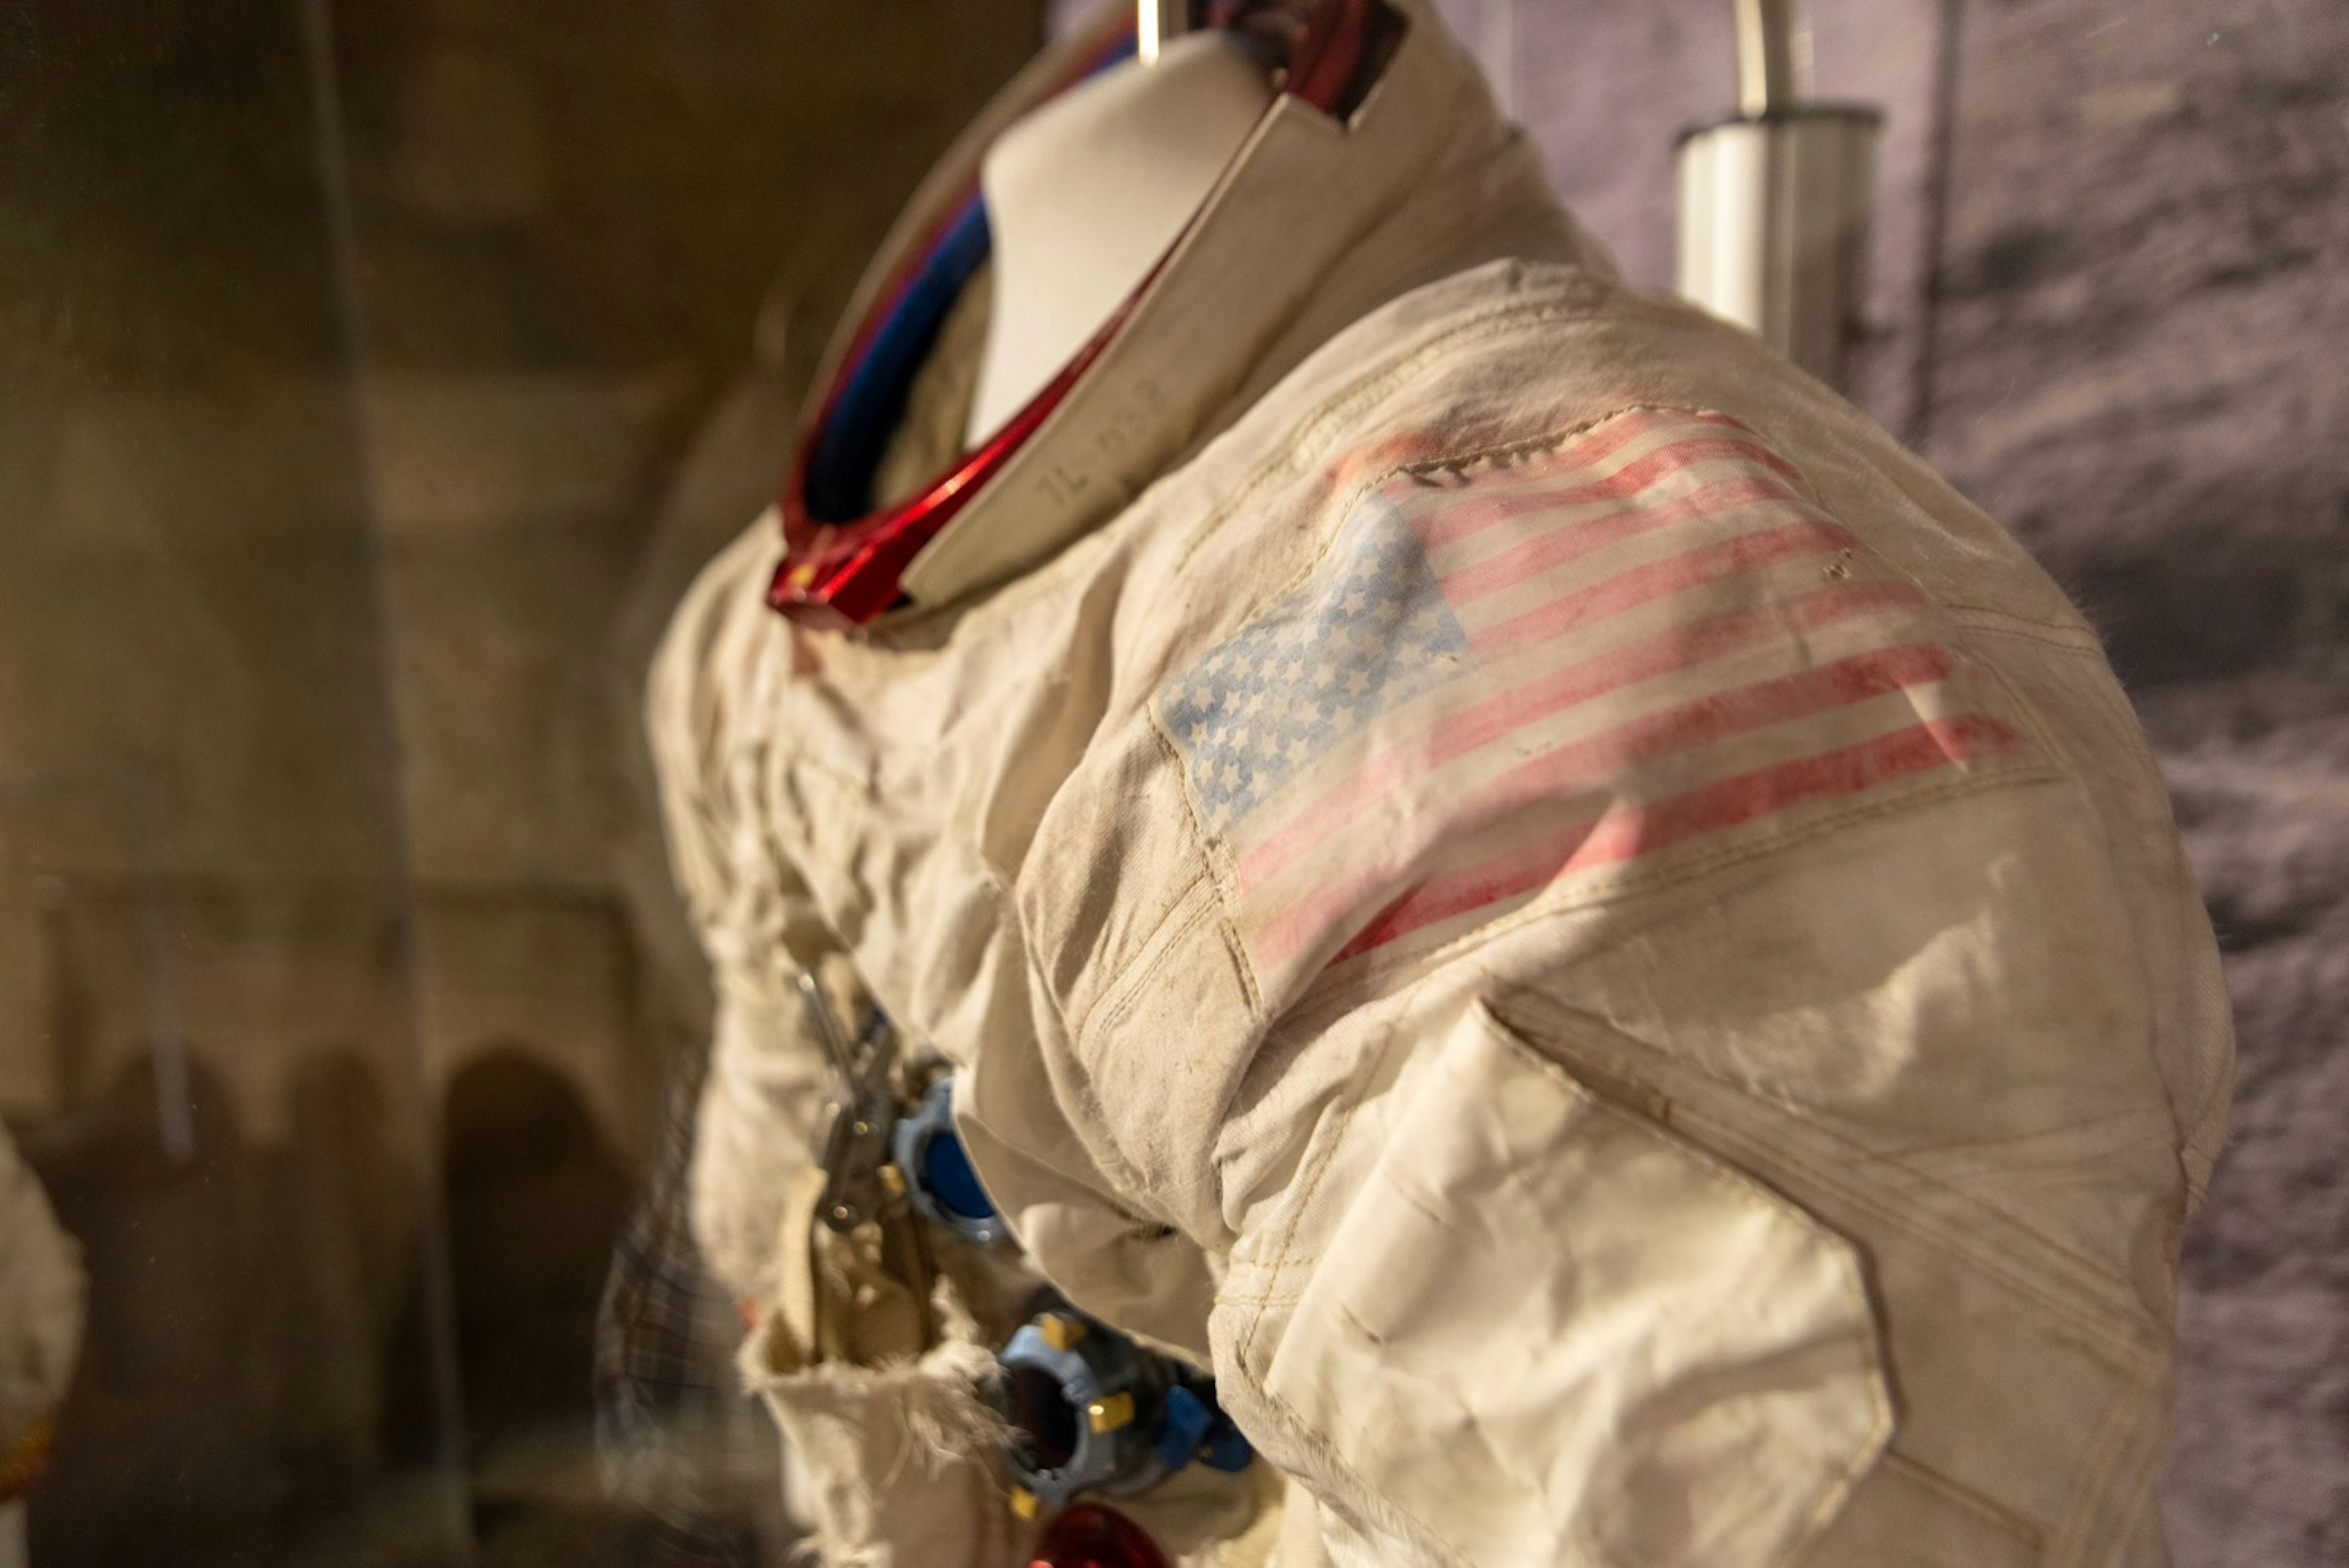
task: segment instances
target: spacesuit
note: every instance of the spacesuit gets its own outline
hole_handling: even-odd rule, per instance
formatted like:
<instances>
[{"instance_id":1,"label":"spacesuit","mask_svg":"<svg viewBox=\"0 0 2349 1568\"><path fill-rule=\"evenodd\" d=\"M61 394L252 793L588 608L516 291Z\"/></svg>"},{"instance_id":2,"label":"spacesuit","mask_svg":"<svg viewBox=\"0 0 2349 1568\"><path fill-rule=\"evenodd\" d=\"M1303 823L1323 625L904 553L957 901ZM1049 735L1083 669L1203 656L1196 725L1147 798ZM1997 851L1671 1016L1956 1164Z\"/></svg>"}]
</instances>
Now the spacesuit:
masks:
<instances>
[{"instance_id":1,"label":"spacesuit","mask_svg":"<svg viewBox=\"0 0 2349 1568\"><path fill-rule=\"evenodd\" d=\"M720 1004L694 1176L694 1222L707 1256L761 1317L744 1363L786 1431L798 1506L828 1561L985 1564L1025 1560L988 1446L986 1332L951 1303L947 1330L850 1347L809 1327L815 1294L919 1313L807 1242L813 1134L830 1077L794 985L802 970L952 1063L958 1132L1030 1269L1089 1314L1205 1369L1259 1461L1129 1509L1193 1563L2145 1565L2165 1560L2153 1496L2172 1398L2176 1247L2221 1138L2232 1049L2214 948L2149 751L2087 625L2014 542L1862 416L1736 329L1618 283L1427 6L1412 0L1368 96L1343 119L1279 99L1173 254L1048 421L912 560L890 613L856 630L779 618L768 599L790 570L776 518L761 518L705 570L673 622L647 699L676 873L712 961ZM1067 70L1065 50L1018 79L929 182L874 266L861 311L935 228L990 135Z\"/></svg>"},{"instance_id":2,"label":"spacesuit","mask_svg":"<svg viewBox=\"0 0 2349 1568\"><path fill-rule=\"evenodd\" d=\"M46 1469L57 1411L65 1399L81 1345L86 1284L78 1247L58 1227L46 1194L4 1130L0 1130L0 1568L14 1568L24 1561L22 1498Z\"/></svg>"}]
</instances>

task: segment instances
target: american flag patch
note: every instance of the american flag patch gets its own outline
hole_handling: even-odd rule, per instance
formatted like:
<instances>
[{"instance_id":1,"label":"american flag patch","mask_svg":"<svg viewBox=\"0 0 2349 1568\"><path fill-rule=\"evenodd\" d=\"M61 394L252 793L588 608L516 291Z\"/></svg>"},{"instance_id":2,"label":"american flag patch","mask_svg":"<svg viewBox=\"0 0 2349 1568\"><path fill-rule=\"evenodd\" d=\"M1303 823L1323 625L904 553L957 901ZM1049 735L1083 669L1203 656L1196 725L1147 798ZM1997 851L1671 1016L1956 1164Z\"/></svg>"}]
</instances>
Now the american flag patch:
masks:
<instances>
[{"instance_id":1,"label":"american flag patch","mask_svg":"<svg viewBox=\"0 0 2349 1568\"><path fill-rule=\"evenodd\" d=\"M1955 646L1948 619L1905 577L1822 511L1801 476L1747 428L1724 415L1640 410L1621 413L1542 455L1389 478L1356 503L1308 579L1158 689L1153 712L1184 760L1199 819L1228 857L1234 921L1270 995L1291 996L1320 973L1421 953L1562 885L1599 884L1772 838L1826 815L2023 761L2028 746L2002 685Z\"/></svg>"}]
</instances>

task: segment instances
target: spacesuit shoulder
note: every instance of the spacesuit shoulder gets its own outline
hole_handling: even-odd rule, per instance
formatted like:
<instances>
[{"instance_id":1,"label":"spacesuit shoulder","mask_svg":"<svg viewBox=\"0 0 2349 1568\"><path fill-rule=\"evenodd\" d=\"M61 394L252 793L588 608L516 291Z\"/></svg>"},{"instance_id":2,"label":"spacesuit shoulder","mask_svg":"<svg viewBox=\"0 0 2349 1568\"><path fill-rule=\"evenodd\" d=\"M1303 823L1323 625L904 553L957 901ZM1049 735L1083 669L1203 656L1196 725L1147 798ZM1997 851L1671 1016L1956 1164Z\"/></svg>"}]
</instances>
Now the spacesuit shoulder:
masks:
<instances>
[{"instance_id":1,"label":"spacesuit shoulder","mask_svg":"<svg viewBox=\"0 0 2349 1568\"><path fill-rule=\"evenodd\" d=\"M649 669L642 717L657 782L674 877L705 930L721 901L719 891L732 874L727 843L740 815L753 805L731 799L727 765L755 725L762 674L786 631L762 603L764 588L779 550L779 532L771 513L763 514L701 569L671 618Z\"/></svg>"},{"instance_id":2,"label":"spacesuit shoulder","mask_svg":"<svg viewBox=\"0 0 2349 1568\"><path fill-rule=\"evenodd\" d=\"M1336 520L1302 571L1243 618L1206 637L1160 680L1147 705L1223 879L1226 913L1273 1006L1338 972L1372 971L1434 950L1525 906L1614 899L1870 815L2054 769L2039 721L1934 592L1750 422L1715 409L1646 403L1617 410L1557 435L1413 455L1369 474L1332 508Z\"/></svg>"}]
</instances>

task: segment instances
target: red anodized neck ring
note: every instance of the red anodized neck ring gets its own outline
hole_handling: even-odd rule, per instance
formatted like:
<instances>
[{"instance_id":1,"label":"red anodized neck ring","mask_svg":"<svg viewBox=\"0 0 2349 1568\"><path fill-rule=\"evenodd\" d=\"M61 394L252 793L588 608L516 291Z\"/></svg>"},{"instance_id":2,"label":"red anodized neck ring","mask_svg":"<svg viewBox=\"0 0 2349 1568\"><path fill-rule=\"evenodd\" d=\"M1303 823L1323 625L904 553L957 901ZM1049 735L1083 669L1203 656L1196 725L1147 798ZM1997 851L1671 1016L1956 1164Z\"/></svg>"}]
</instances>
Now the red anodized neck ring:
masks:
<instances>
[{"instance_id":1,"label":"red anodized neck ring","mask_svg":"<svg viewBox=\"0 0 2349 1568\"><path fill-rule=\"evenodd\" d=\"M809 505L811 470L843 413L844 397L876 342L978 198L977 174L879 291L825 387L815 418L808 421L779 500L785 552L768 589L769 606L795 623L837 629L864 625L902 602L902 577L913 560L1040 429L1121 330L1166 262L1163 254L1134 291L1060 371L1001 428L901 503L844 519L819 519ZM1279 89L1326 113L1335 113L1365 64L1374 0L1294 0L1268 5L1257 0L1226 0L1214 8L1213 24L1270 36L1288 61ZM1132 47L1131 29L1114 35L1052 88L1047 99L1065 90Z\"/></svg>"}]
</instances>

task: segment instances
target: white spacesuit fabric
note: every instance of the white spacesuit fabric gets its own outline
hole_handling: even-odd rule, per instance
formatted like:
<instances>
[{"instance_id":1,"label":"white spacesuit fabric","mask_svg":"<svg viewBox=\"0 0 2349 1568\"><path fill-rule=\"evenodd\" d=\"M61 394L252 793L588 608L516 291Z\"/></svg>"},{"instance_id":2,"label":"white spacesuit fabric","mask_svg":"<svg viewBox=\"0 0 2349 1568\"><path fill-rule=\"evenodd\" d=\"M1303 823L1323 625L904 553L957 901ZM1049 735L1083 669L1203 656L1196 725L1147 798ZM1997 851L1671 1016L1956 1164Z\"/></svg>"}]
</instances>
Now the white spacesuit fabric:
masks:
<instances>
[{"instance_id":1,"label":"white spacesuit fabric","mask_svg":"<svg viewBox=\"0 0 2349 1568\"><path fill-rule=\"evenodd\" d=\"M1086 1312L1199 1364L1287 1496L1248 1535L1280 1564L2153 1564L2164 1560L2152 1491L2169 1417L2177 1241L2221 1137L2232 1048L2215 951L2152 759L2088 625L2013 540L1851 408L1736 330L1616 283L1426 8L1409 4L1409 30L1351 126L1296 133L1346 189L1263 207L1241 196L1291 151L1268 131L1221 190L1192 254L1290 242L1312 286L1284 312L1215 308L1253 274L1224 269L1103 386L1153 385L1152 397L1057 420L997 493L974 501L907 578L916 606L854 635L786 625L761 599L781 546L763 518L706 570L673 623L647 701L678 877L712 958L720 1002L694 1203L704 1248L747 1300L771 1307L824 1069L792 993L798 967L818 964L957 1065L957 1126L1033 1267ZM916 1507L992 1507L956 1487Z\"/></svg>"},{"instance_id":2,"label":"white spacesuit fabric","mask_svg":"<svg viewBox=\"0 0 2349 1568\"><path fill-rule=\"evenodd\" d=\"M84 1328L87 1285L78 1247L59 1227L47 1196L4 1129L0 1129L0 1566L24 1562L24 1495L45 1469L58 1409L65 1399L78 1358Z\"/></svg>"}]
</instances>

